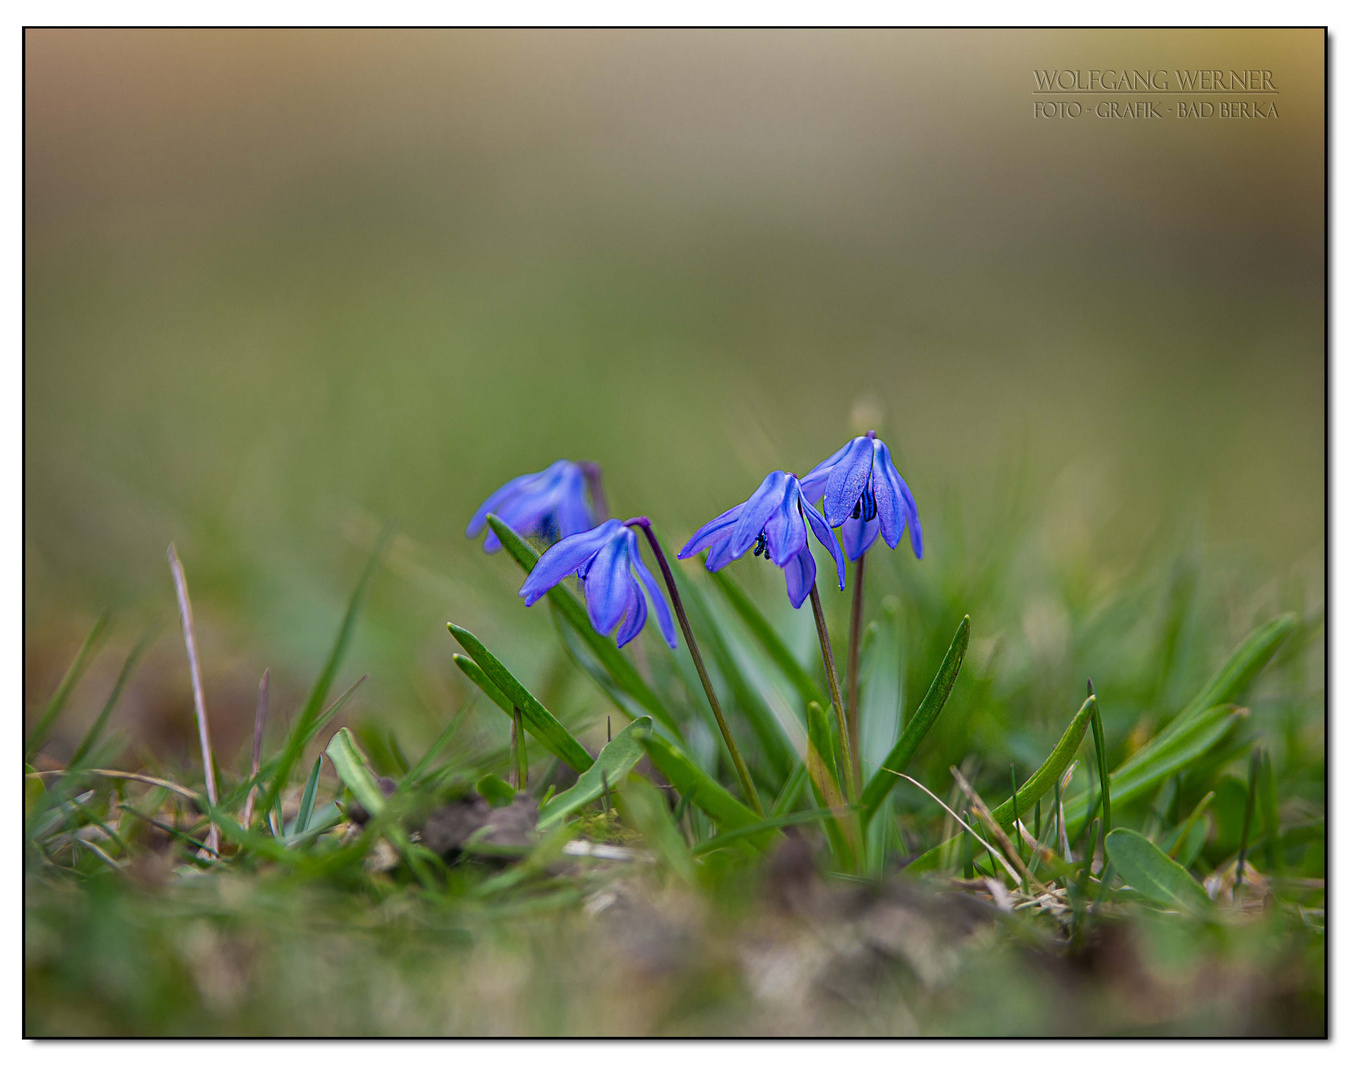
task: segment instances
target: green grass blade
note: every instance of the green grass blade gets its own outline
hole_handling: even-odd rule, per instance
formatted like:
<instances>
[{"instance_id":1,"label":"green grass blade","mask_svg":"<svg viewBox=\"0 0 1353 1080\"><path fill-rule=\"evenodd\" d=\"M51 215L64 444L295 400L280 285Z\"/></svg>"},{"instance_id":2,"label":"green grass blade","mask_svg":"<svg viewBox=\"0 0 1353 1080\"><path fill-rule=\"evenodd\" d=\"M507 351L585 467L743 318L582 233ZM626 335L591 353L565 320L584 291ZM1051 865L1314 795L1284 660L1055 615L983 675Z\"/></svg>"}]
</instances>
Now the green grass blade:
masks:
<instances>
[{"instance_id":1,"label":"green grass blade","mask_svg":"<svg viewBox=\"0 0 1353 1080\"><path fill-rule=\"evenodd\" d=\"M93 749L95 744L112 713L126 684L144 652L154 638L159 626L153 620L132 648L99 715L91 726L71 757L68 769L72 771L80 766Z\"/></svg>"},{"instance_id":2,"label":"green grass blade","mask_svg":"<svg viewBox=\"0 0 1353 1080\"><path fill-rule=\"evenodd\" d=\"M970 641L970 616L965 615L927 692L901 736L881 767L867 784L861 796L862 824L867 826L898 779L896 774L904 772L946 704L958 677ZM1021 793L1021 804L1026 797Z\"/></svg>"},{"instance_id":3,"label":"green grass blade","mask_svg":"<svg viewBox=\"0 0 1353 1080\"><path fill-rule=\"evenodd\" d=\"M722 832L690 849L692 854L698 856L768 832L779 831L794 825L811 823L836 817L841 812L829 807L797 812L757 822L753 824Z\"/></svg>"},{"instance_id":4,"label":"green grass blade","mask_svg":"<svg viewBox=\"0 0 1353 1080\"><path fill-rule=\"evenodd\" d=\"M372 818L385 807L385 798L378 785L369 764L349 729L344 727L334 734L325 750L325 754L330 758L340 779Z\"/></svg>"},{"instance_id":5,"label":"green grass blade","mask_svg":"<svg viewBox=\"0 0 1353 1080\"><path fill-rule=\"evenodd\" d=\"M474 660L457 652L452 656L455 663L507 717L511 718L513 713L513 704L497 685Z\"/></svg>"},{"instance_id":6,"label":"green grass blade","mask_svg":"<svg viewBox=\"0 0 1353 1080\"><path fill-rule=\"evenodd\" d=\"M632 774L625 785L622 812L631 825L639 831L662 863L689 884L695 884L697 870L689 848L670 812L664 796L642 776Z\"/></svg>"},{"instance_id":7,"label":"green grass blade","mask_svg":"<svg viewBox=\"0 0 1353 1080\"><path fill-rule=\"evenodd\" d=\"M288 746L294 740L303 749L341 710L358 690L368 676L362 675L327 708L310 722L308 729L301 729L297 723L288 738ZM216 805L228 811L238 808L244 801L251 783L261 784L275 780L284 765L285 747L283 752L278 754L265 766L261 768L257 777L242 783L220 799ZM286 766L289 774L299 756L299 752L297 758L290 761Z\"/></svg>"},{"instance_id":8,"label":"green grass blade","mask_svg":"<svg viewBox=\"0 0 1353 1080\"><path fill-rule=\"evenodd\" d=\"M291 833L298 834L305 832L309 826L313 812L321 767L322 759L317 756L302 794L300 806Z\"/></svg>"},{"instance_id":9,"label":"green grass blade","mask_svg":"<svg viewBox=\"0 0 1353 1080\"><path fill-rule=\"evenodd\" d=\"M737 828L760 821L760 817L711 778L680 749L669 742L658 732L652 731L638 739L646 750L653 764L673 785L677 790L722 827Z\"/></svg>"},{"instance_id":10,"label":"green grass blade","mask_svg":"<svg viewBox=\"0 0 1353 1080\"><path fill-rule=\"evenodd\" d=\"M387 524L381 532L350 598L342 621L323 668L303 706L296 723L292 727L278 761L273 779L262 805L264 814L279 806L282 792L306 746L322 725L315 724L339 670L351 639L362 603L390 538L391 527Z\"/></svg>"},{"instance_id":11,"label":"green grass blade","mask_svg":"<svg viewBox=\"0 0 1353 1080\"><path fill-rule=\"evenodd\" d=\"M432 764L450 742L458 730L466 712L470 706L466 704L449 722L420 759L399 782L400 790L407 790L421 781L431 768ZM470 663L468 658L460 657Z\"/></svg>"},{"instance_id":12,"label":"green grass blade","mask_svg":"<svg viewBox=\"0 0 1353 1080\"><path fill-rule=\"evenodd\" d=\"M469 655L521 713L523 721L530 729L542 746L579 773L587 772L593 762L592 757L582 745L508 670L471 632L449 622L448 629Z\"/></svg>"},{"instance_id":13,"label":"green grass blade","mask_svg":"<svg viewBox=\"0 0 1353 1080\"><path fill-rule=\"evenodd\" d=\"M696 633L704 651L719 670L735 704L747 720L760 745L776 781L788 776L796 763L797 757L790 742L763 696L754 690L752 682L740 665L723 627L703 590L688 576L688 586L681 590L686 606L694 621Z\"/></svg>"},{"instance_id":14,"label":"green grass blade","mask_svg":"<svg viewBox=\"0 0 1353 1080\"><path fill-rule=\"evenodd\" d=\"M1288 612L1250 633L1232 653L1213 677L1171 722L1157 734L1156 739L1168 738L1187 727L1200 714L1219 705L1236 703L1252 681L1267 664L1296 625L1296 616Z\"/></svg>"},{"instance_id":15,"label":"green grass blade","mask_svg":"<svg viewBox=\"0 0 1353 1080\"><path fill-rule=\"evenodd\" d=\"M829 808L839 808L845 805L840 786L840 769L834 739L834 726L829 723L821 706L815 700L807 706L808 750L807 767L809 776Z\"/></svg>"},{"instance_id":16,"label":"green grass blade","mask_svg":"<svg viewBox=\"0 0 1353 1080\"><path fill-rule=\"evenodd\" d=\"M1111 807L1111 777L1108 769L1107 750L1101 717L1096 698L1096 702L1092 715L1092 729L1100 787L1100 798L1103 810L1103 834L1106 838L1112 830ZM1089 683L1090 695L1094 697L1093 685Z\"/></svg>"},{"instance_id":17,"label":"green grass blade","mask_svg":"<svg viewBox=\"0 0 1353 1080\"><path fill-rule=\"evenodd\" d=\"M788 811L797 801L808 778L808 771L805 763L800 762L786 781L770 810L771 816L779 816Z\"/></svg>"},{"instance_id":18,"label":"green grass blade","mask_svg":"<svg viewBox=\"0 0 1353 1080\"><path fill-rule=\"evenodd\" d=\"M50 729L60 713L73 689L79 682L100 646L110 620L109 613L105 610L98 617L71 664L63 676L56 690L34 726L24 745L24 760L28 761L36 750L43 744Z\"/></svg>"},{"instance_id":19,"label":"green grass blade","mask_svg":"<svg viewBox=\"0 0 1353 1080\"><path fill-rule=\"evenodd\" d=\"M728 574L714 573L712 577L726 599L767 653L796 689L805 707L811 701L825 701L827 696L796 658L748 596Z\"/></svg>"},{"instance_id":20,"label":"green grass blade","mask_svg":"<svg viewBox=\"0 0 1353 1080\"><path fill-rule=\"evenodd\" d=\"M1199 914L1208 912L1213 906L1205 891L1186 869L1163 852L1144 836L1132 830L1120 827L1109 834L1104 845L1119 876L1142 896L1161 904Z\"/></svg>"},{"instance_id":21,"label":"green grass blade","mask_svg":"<svg viewBox=\"0 0 1353 1080\"><path fill-rule=\"evenodd\" d=\"M1017 796L1021 806L1030 806L1050 790L1075 757L1089 724L1096 702L1093 695L1083 703L1063 735L1047 758L1021 787ZM940 869L956 857L961 845L961 837L955 836L948 841L931 849L909 864L908 869L918 872ZM991 818L1002 828L1011 828L1014 818L1014 802L1012 797L990 810Z\"/></svg>"},{"instance_id":22,"label":"green grass blade","mask_svg":"<svg viewBox=\"0 0 1353 1080\"><path fill-rule=\"evenodd\" d=\"M1220 705L1194 716L1186 727L1177 729L1167 736L1163 731L1109 777L1119 808L1156 789L1158 785L1191 765L1224 737L1247 710L1231 705ZM1064 811L1068 833L1075 834L1084 826L1090 800L1086 793L1065 802Z\"/></svg>"},{"instance_id":23,"label":"green grass blade","mask_svg":"<svg viewBox=\"0 0 1353 1080\"><path fill-rule=\"evenodd\" d=\"M645 748L639 737L649 735L652 730L652 720L646 717L635 720L614 736L599 753L595 762L583 773L572 787L556 796L542 808L537 827L542 830L548 830L570 813L601 797L604 777L607 788L614 788L644 756Z\"/></svg>"},{"instance_id":24,"label":"green grass blade","mask_svg":"<svg viewBox=\"0 0 1353 1080\"><path fill-rule=\"evenodd\" d=\"M551 589L547 595L550 604L572 626L618 686L661 722L676 732L677 726L669 711L614 642L594 630L581 602L561 584ZM530 545L504 522L493 515L488 515L488 523L504 548L528 574L540 557Z\"/></svg>"}]
</instances>

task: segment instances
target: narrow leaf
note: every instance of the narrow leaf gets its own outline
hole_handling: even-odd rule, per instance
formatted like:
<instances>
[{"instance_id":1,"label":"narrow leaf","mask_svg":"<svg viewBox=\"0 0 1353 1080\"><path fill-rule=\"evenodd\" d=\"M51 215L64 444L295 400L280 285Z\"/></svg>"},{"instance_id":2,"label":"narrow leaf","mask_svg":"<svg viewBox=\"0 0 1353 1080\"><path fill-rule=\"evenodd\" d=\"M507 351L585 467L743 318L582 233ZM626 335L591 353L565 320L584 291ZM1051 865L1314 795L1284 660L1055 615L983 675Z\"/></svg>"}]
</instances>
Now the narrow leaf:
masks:
<instances>
[{"instance_id":1,"label":"narrow leaf","mask_svg":"<svg viewBox=\"0 0 1353 1080\"><path fill-rule=\"evenodd\" d=\"M340 779L372 818L385 807L385 798L378 785L362 752L348 728L344 727L334 734L325 750L325 754L330 758Z\"/></svg>"},{"instance_id":2,"label":"narrow leaf","mask_svg":"<svg viewBox=\"0 0 1353 1080\"><path fill-rule=\"evenodd\" d=\"M545 831L568 815L602 796L603 774L608 788L614 788L642 758L645 750L639 737L651 734L653 721L646 717L635 720L620 731L605 745L590 768L582 774L574 785L551 800L541 811L537 827Z\"/></svg>"},{"instance_id":3,"label":"narrow leaf","mask_svg":"<svg viewBox=\"0 0 1353 1080\"><path fill-rule=\"evenodd\" d=\"M323 706L340 668L355 628L357 617L371 581L380 563L392 529L387 523L380 534L349 600L344 616L323 668L291 730L278 761L273 779L264 802L265 813L280 804L281 793L306 745L320 729L313 723L323 710Z\"/></svg>"},{"instance_id":4,"label":"narrow leaf","mask_svg":"<svg viewBox=\"0 0 1353 1080\"><path fill-rule=\"evenodd\" d=\"M686 796L720 826L734 828L745 826L762 820L754 812L728 792L698 766L680 749L674 746L656 731L637 737L660 773L668 779L681 794Z\"/></svg>"},{"instance_id":5,"label":"narrow leaf","mask_svg":"<svg viewBox=\"0 0 1353 1080\"><path fill-rule=\"evenodd\" d=\"M970 616L965 615L928 690L900 738L878 771L867 784L861 796L862 822L866 827L898 779L897 775L904 772L946 704L958 677L970 641ZM1025 797L1020 795L1022 805Z\"/></svg>"},{"instance_id":6,"label":"narrow leaf","mask_svg":"<svg viewBox=\"0 0 1353 1080\"><path fill-rule=\"evenodd\" d=\"M1296 624L1296 616L1289 613L1281 616L1250 633L1233 652L1214 676L1170 723L1157 734L1157 740L1167 739L1187 727L1206 711L1220 705L1237 702L1240 696L1273 656Z\"/></svg>"},{"instance_id":7,"label":"narrow leaf","mask_svg":"<svg viewBox=\"0 0 1353 1080\"><path fill-rule=\"evenodd\" d=\"M712 575L716 584L735 611L795 688L805 707L810 701L825 701L827 697L751 600L730 575L719 572Z\"/></svg>"},{"instance_id":8,"label":"narrow leaf","mask_svg":"<svg viewBox=\"0 0 1353 1080\"><path fill-rule=\"evenodd\" d=\"M503 692L475 661L459 653L455 653L452 658L456 664L506 716L511 717L513 713L513 705Z\"/></svg>"},{"instance_id":9,"label":"narrow leaf","mask_svg":"<svg viewBox=\"0 0 1353 1080\"><path fill-rule=\"evenodd\" d=\"M520 709L523 721L530 729L542 746L579 773L585 772L592 764L593 758L577 739L545 708L471 632L454 624L448 623L448 629L482 670L498 687L513 705Z\"/></svg>"},{"instance_id":10,"label":"narrow leaf","mask_svg":"<svg viewBox=\"0 0 1353 1080\"><path fill-rule=\"evenodd\" d=\"M83 675L98 649L109 623L109 613L105 610L98 617L71 664L63 676L56 690L34 726L24 745L24 758L26 762L45 740L49 730L64 706L70 694Z\"/></svg>"},{"instance_id":11,"label":"narrow leaf","mask_svg":"<svg viewBox=\"0 0 1353 1080\"><path fill-rule=\"evenodd\" d=\"M302 795L300 806L291 833L296 834L303 833L309 827L314 807L322 761L321 757L317 757L310 773Z\"/></svg>"},{"instance_id":12,"label":"narrow leaf","mask_svg":"<svg viewBox=\"0 0 1353 1080\"><path fill-rule=\"evenodd\" d=\"M1114 800L1121 807L1154 790L1163 782L1191 765L1225 736L1246 710L1230 705L1222 705L1193 716L1188 725L1167 735L1163 732L1147 744L1110 776ZM1064 811L1067 830L1074 835L1084 825L1089 803L1088 793L1083 793L1065 803Z\"/></svg>"}]
</instances>

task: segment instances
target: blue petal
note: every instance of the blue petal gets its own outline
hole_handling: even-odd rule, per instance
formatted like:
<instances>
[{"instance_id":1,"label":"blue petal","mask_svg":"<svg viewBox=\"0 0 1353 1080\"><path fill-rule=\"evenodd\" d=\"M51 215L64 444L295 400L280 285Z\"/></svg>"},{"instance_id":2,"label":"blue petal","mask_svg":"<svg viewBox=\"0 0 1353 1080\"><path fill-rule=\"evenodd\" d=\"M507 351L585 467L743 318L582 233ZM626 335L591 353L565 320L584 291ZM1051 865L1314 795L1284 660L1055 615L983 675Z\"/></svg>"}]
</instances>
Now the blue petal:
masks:
<instances>
[{"instance_id":1,"label":"blue petal","mask_svg":"<svg viewBox=\"0 0 1353 1080\"><path fill-rule=\"evenodd\" d=\"M866 522L862 516L859 518L847 517L841 528L841 534L846 558L851 561L858 559L876 540L880 532L879 520L877 516Z\"/></svg>"},{"instance_id":2,"label":"blue petal","mask_svg":"<svg viewBox=\"0 0 1353 1080\"><path fill-rule=\"evenodd\" d=\"M833 467L838 463L851 447L851 442L848 443L824 460L802 477L801 485L806 501L816 503L823 495L829 475Z\"/></svg>"},{"instance_id":3,"label":"blue petal","mask_svg":"<svg viewBox=\"0 0 1353 1080\"><path fill-rule=\"evenodd\" d=\"M717 572L736 559L732 552L732 545L733 533L730 527L713 544L706 559L705 568L710 572Z\"/></svg>"},{"instance_id":4,"label":"blue petal","mask_svg":"<svg viewBox=\"0 0 1353 1080\"><path fill-rule=\"evenodd\" d=\"M658 584L642 559L636 534L630 529L629 554L632 569L651 597L656 617L663 636L669 646L673 648L677 647L676 631L666 599L660 590Z\"/></svg>"},{"instance_id":5,"label":"blue petal","mask_svg":"<svg viewBox=\"0 0 1353 1080\"><path fill-rule=\"evenodd\" d=\"M584 584L584 596L590 621L599 634L608 635L626 614L631 592L636 588L629 571L627 530L622 526L620 530L612 533L589 568Z\"/></svg>"},{"instance_id":6,"label":"blue petal","mask_svg":"<svg viewBox=\"0 0 1353 1080\"><path fill-rule=\"evenodd\" d=\"M646 606L642 590L631 579L624 620L617 636L617 645L622 648L641 631L646 620Z\"/></svg>"},{"instance_id":7,"label":"blue petal","mask_svg":"<svg viewBox=\"0 0 1353 1080\"><path fill-rule=\"evenodd\" d=\"M811 504L804 504L804 509L815 536L822 545L827 548L835 560L838 572L838 584L840 589L844 589L845 579L845 570L840 547L833 532L825 519Z\"/></svg>"},{"instance_id":8,"label":"blue petal","mask_svg":"<svg viewBox=\"0 0 1353 1080\"><path fill-rule=\"evenodd\" d=\"M764 524L768 552L774 564L783 568L807 544L807 531L800 508L801 495L798 480L790 476L785 488L784 499Z\"/></svg>"},{"instance_id":9,"label":"blue petal","mask_svg":"<svg viewBox=\"0 0 1353 1080\"><path fill-rule=\"evenodd\" d=\"M750 550L769 518L782 503L789 478L785 472L778 470L770 472L746 503L733 533L731 549L734 558L738 558Z\"/></svg>"},{"instance_id":10,"label":"blue petal","mask_svg":"<svg viewBox=\"0 0 1353 1080\"><path fill-rule=\"evenodd\" d=\"M792 605L796 609L800 607L812 588L815 578L816 569L814 560L806 545L784 569L788 594Z\"/></svg>"},{"instance_id":11,"label":"blue petal","mask_svg":"<svg viewBox=\"0 0 1353 1080\"><path fill-rule=\"evenodd\" d=\"M567 483L571 475L582 476L580 467L565 459L561 459L542 472L518 478L495 493L471 522L471 528L476 531L484 526L479 517L487 518L488 513L494 513L520 534L541 536L552 541L560 537L556 517L563 501L568 498ZM485 538L484 549L492 553L502 546L492 532ZM591 528L590 514L586 527Z\"/></svg>"},{"instance_id":12,"label":"blue petal","mask_svg":"<svg viewBox=\"0 0 1353 1080\"><path fill-rule=\"evenodd\" d=\"M590 530L596 524L593 513L586 502L586 478L580 466L574 465L558 491L558 500L555 515L561 538Z\"/></svg>"},{"instance_id":13,"label":"blue petal","mask_svg":"<svg viewBox=\"0 0 1353 1080\"><path fill-rule=\"evenodd\" d=\"M896 479L907 508L908 524L913 552L918 559L922 558L924 549L919 516L914 499L905 480L897 473Z\"/></svg>"},{"instance_id":14,"label":"blue petal","mask_svg":"<svg viewBox=\"0 0 1353 1080\"><path fill-rule=\"evenodd\" d=\"M609 540L617 528L624 528L618 520L613 519L592 530L566 538L553 546L542 555L518 592L530 607L553 587L593 557Z\"/></svg>"},{"instance_id":15,"label":"blue petal","mask_svg":"<svg viewBox=\"0 0 1353 1080\"><path fill-rule=\"evenodd\" d=\"M895 548L900 541L907 524L908 514L908 498L901 493L904 486L900 475L892 463L888 447L877 438L874 442L876 461L873 487L880 526L883 537L890 547Z\"/></svg>"},{"instance_id":16,"label":"blue petal","mask_svg":"<svg viewBox=\"0 0 1353 1080\"><path fill-rule=\"evenodd\" d=\"M833 527L838 526L850 515L870 480L874 451L874 441L863 436L851 440L844 455L832 469L824 492L823 507L826 519Z\"/></svg>"},{"instance_id":17,"label":"blue petal","mask_svg":"<svg viewBox=\"0 0 1353 1080\"><path fill-rule=\"evenodd\" d=\"M471 519L466 531L466 537L474 537L486 527L488 514L492 513L497 514L502 504L512 499L523 489L543 475L538 473L519 476L505 483L482 503Z\"/></svg>"},{"instance_id":18,"label":"blue petal","mask_svg":"<svg viewBox=\"0 0 1353 1080\"><path fill-rule=\"evenodd\" d=\"M702 550L715 540L722 531L730 530L746 504L740 503L719 515L698 529L678 554L678 559L684 559Z\"/></svg>"}]
</instances>

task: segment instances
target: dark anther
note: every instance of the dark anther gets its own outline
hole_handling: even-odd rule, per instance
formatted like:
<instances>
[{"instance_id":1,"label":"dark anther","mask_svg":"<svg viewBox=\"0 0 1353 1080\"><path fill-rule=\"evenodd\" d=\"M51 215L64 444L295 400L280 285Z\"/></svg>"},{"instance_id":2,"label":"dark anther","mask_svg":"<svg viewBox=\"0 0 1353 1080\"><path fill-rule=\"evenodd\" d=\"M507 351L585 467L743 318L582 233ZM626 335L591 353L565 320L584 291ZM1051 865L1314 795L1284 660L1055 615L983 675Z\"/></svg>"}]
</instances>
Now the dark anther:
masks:
<instances>
[{"instance_id":1,"label":"dark anther","mask_svg":"<svg viewBox=\"0 0 1353 1080\"><path fill-rule=\"evenodd\" d=\"M756 545L752 553L754 557L761 556L769 560L770 556L768 546L767 538L764 531L757 536Z\"/></svg>"},{"instance_id":2,"label":"dark anther","mask_svg":"<svg viewBox=\"0 0 1353 1080\"><path fill-rule=\"evenodd\" d=\"M877 509L876 500L871 486L867 485L853 509L851 515L852 519L858 519L862 517L867 522L877 516Z\"/></svg>"}]
</instances>

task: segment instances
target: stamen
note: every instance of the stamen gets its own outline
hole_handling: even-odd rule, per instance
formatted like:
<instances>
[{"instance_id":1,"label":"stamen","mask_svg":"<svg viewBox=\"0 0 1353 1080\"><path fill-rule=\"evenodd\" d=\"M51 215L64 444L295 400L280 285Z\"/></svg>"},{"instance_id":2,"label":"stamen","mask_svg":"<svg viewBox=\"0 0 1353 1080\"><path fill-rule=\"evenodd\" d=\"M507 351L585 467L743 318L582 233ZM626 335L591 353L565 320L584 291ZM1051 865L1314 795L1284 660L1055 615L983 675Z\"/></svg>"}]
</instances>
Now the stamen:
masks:
<instances>
[{"instance_id":1,"label":"stamen","mask_svg":"<svg viewBox=\"0 0 1353 1080\"><path fill-rule=\"evenodd\" d=\"M758 536L756 541L756 545L752 553L754 557L761 556L769 560L770 557L768 549L768 543L766 535L763 530Z\"/></svg>"}]
</instances>

